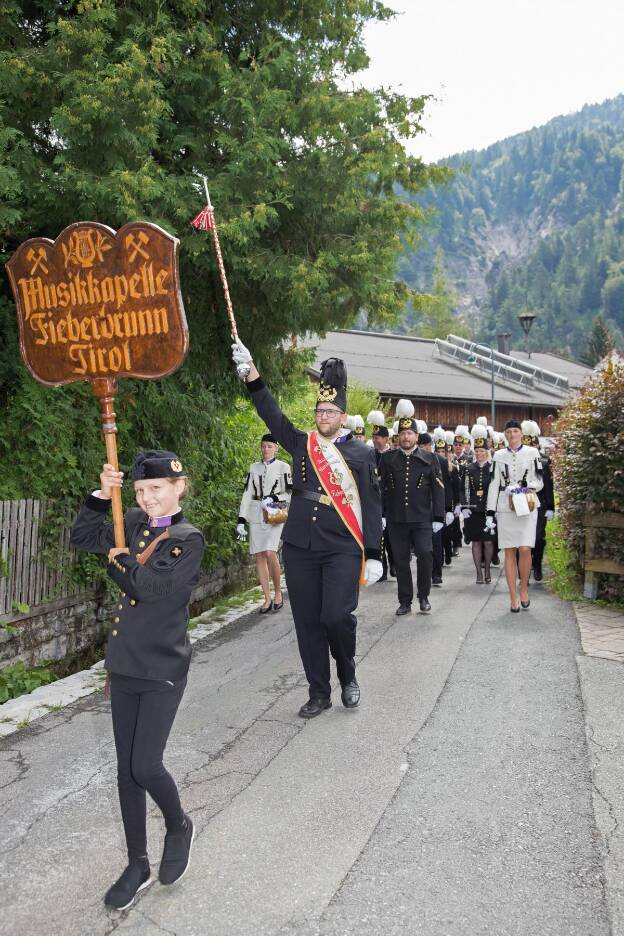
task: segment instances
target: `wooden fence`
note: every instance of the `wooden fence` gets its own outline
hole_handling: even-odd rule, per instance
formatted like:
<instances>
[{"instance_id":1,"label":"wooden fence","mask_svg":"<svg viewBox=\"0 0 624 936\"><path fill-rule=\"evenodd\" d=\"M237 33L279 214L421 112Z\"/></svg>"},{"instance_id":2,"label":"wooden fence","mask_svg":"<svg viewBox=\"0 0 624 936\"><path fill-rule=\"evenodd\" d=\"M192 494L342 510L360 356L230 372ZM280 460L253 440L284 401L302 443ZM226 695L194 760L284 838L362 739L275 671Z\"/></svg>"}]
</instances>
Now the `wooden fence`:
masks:
<instances>
[{"instance_id":1,"label":"wooden fence","mask_svg":"<svg viewBox=\"0 0 624 936\"><path fill-rule=\"evenodd\" d=\"M608 558L596 557L595 554L597 529L624 529L624 513L611 512L609 513L585 514L583 522L585 533L584 568L584 596L589 599L594 600L598 597L598 583L600 573L624 576L624 564Z\"/></svg>"},{"instance_id":2,"label":"wooden fence","mask_svg":"<svg viewBox=\"0 0 624 936\"><path fill-rule=\"evenodd\" d=\"M64 572L74 561L73 551L69 548L70 524L60 532L57 539L60 568L49 568L44 562L42 556L44 546L42 532L48 506L45 500L26 499L17 501L0 501L0 617L15 614L46 602L68 597L77 589L66 581Z\"/></svg>"}]
</instances>

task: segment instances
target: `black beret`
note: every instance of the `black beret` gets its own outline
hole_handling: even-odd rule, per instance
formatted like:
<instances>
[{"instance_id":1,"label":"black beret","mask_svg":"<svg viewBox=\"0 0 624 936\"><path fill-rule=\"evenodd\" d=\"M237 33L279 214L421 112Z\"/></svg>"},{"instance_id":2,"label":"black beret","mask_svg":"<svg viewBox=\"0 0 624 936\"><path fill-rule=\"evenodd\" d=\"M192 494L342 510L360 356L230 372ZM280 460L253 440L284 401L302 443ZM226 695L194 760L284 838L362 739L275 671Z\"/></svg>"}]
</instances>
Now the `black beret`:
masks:
<instances>
[{"instance_id":1,"label":"black beret","mask_svg":"<svg viewBox=\"0 0 624 936\"><path fill-rule=\"evenodd\" d=\"M509 429L516 428L521 430L521 423L515 419L511 419L506 422L504 429L506 430Z\"/></svg>"},{"instance_id":2,"label":"black beret","mask_svg":"<svg viewBox=\"0 0 624 936\"><path fill-rule=\"evenodd\" d=\"M418 445L426 445L432 442L432 436L428 433L420 433L418 437Z\"/></svg>"},{"instance_id":3,"label":"black beret","mask_svg":"<svg viewBox=\"0 0 624 936\"><path fill-rule=\"evenodd\" d=\"M132 468L131 477L133 481L163 478L172 478L187 477L180 461L175 453L161 450L141 451L136 457Z\"/></svg>"},{"instance_id":4,"label":"black beret","mask_svg":"<svg viewBox=\"0 0 624 936\"><path fill-rule=\"evenodd\" d=\"M277 445L278 443L277 441L271 433L267 433L262 436L261 441L262 442L267 442L272 443Z\"/></svg>"}]
</instances>

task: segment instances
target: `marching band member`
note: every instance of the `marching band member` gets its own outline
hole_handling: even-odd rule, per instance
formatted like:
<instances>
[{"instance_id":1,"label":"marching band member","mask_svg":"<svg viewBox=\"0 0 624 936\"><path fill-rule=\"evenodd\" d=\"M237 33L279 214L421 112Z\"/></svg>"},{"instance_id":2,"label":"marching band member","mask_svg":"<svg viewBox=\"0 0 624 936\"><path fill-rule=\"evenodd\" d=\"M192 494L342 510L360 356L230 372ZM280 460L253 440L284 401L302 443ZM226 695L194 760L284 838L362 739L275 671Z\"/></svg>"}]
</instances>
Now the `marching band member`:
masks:
<instances>
[{"instance_id":1,"label":"marching band member","mask_svg":"<svg viewBox=\"0 0 624 936\"><path fill-rule=\"evenodd\" d=\"M186 686L191 650L187 631L190 595L198 580L204 545L203 535L183 517L179 501L187 490L187 477L176 454L165 451L148 451L139 453L131 470L138 506L125 514L126 548L116 548L113 526L105 520L114 488L122 486L123 474L105 463L100 478L100 489L89 495L76 520L71 535L71 545L80 550L108 555L107 575L122 589L118 609L108 642L104 666L109 673L112 720L117 757L119 797L128 853L128 866L104 897L106 905L119 910L126 909L151 881L146 838L146 791L164 814L167 829L159 874L160 883L169 885L180 879L187 869L195 830L191 819L183 810L176 784L163 765L164 750Z\"/></svg>"},{"instance_id":2,"label":"marching band member","mask_svg":"<svg viewBox=\"0 0 624 936\"><path fill-rule=\"evenodd\" d=\"M544 484L540 497L540 504L537 521L535 545L532 555L532 565L534 581L543 581L542 563L546 544L546 531L547 521L552 520L554 516L555 506L553 477L549 457L541 450L540 455L543 471L542 475ZM523 444L530 445L539 449L539 441L541 433L539 425L534 421L528 420L522 422Z\"/></svg>"},{"instance_id":3,"label":"marching band member","mask_svg":"<svg viewBox=\"0 0 624 936\"><path fill-rule=\"evenodd\" d=\"M342 361L332 358L322 363L315 413L315 428L311 433L298 430L282 412L258 373L248 349L238 340L232 345L233 359L240 377L244 376L255 407L274 437L293 458L293 488L289 513L282 535L283 544L282 555L299 648L309 686L309 699L298 712L301 718L314 718L331 707L330 654L335 658L343 705L352 709L360 702L360 689L356 678L355 661L358 590L361 575L366 585L374 584L382 575L380 545L382 533L381 497L373 449L358 442L343 427L347 406L346 369Z\"/></svg>"},{"instance_id":4,"label":"marching band member","mask_svg":"<svg viewBox=\"0 0 624 936\"><path fill-rule=\"evenodd\" d=\"M444 484L438 459L431 453L418 448L417 421L413 418L414 408L409 400L401 400L397 403L396 414L399 418L399 430L400 448L385 455L380 466L385 515L397 573L399 607L395 613L401 616L410 612L413 598L413 583L410 565L412 547L415 553L417 565L417 593L421 613L429 613L431 609L429 601L432 567L432 534L442 529L444 524Z\"/></svg>"},{"instance_id":5,"label":"marching band member","mask_svg":"<svg viewBox=\"0 0 624 936\"><path fill-rule=\"evenodd\" d=\"M249 553L254 556L258 577L264 596L264 604L258 609L260 614L279 611L283 606L281 587L281 571L277 553L284 522L274 522L283 516L288 508L292 483L290 466L277 458L278 446L274 437L269 433L262 436L261 443L262 460L251 465L248 472L239 511L237 530L238 539L243 542L247 536L245 524L249 524ZM271 579L274 587L274 599L271 598L270 585Z\"/></svg>"},{"instance_id":6,"label":"marching band member","mask_svg":"<svg viewBox=\"0 0 624 936\"><path fill-rule=\"evenodd\" d=\"M490 568L494 550L494 534L490 529L486 529L486 518L487 498L491 474L491 465L487 443L487 426L474 424L471 431L474 447L475 461L466 467L464 478L464 492L462 514L464 521L464 539L467 544L472 544L472 554L476 572L476 584L488 584L492 581Z\"/></svg>"},{"instance_id":7,"label":"marching band member","mask_svg":"<svg viewBox=\"0 0 624 936\"><path fill-rule=\"evenodd\" d=\"M505 549L505 571L511 602L511 612L518 613L521 607L526 610L530 605L528 586L531 564L531 550L535 544L535 539L539 501L537 494L543 487L542 468L538 450L522 444L521 424L516 420L509 420L505 427L506 448L495 453L493 459L493 475L488 492L486 525L492 533L498 524L498 537L499 547ZM517 603L517 583L518 571L520 578L520 604ZM519 550L519 563L516 558L516 550Z\"/></svg>"}]
</instances>

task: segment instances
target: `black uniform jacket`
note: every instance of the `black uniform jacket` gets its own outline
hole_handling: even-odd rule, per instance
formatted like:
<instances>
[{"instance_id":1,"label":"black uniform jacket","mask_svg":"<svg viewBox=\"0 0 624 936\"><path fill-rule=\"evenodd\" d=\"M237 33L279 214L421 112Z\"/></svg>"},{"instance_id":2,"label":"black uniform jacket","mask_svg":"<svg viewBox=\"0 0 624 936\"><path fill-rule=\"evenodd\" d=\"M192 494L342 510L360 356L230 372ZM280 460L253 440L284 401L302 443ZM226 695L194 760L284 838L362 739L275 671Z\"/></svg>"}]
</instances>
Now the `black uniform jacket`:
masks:
<instances>
[{"instance_id":1,"label":"black uniform jacket","mask_svg":"<svg viewBox=\"0 0 624 936\"><path fill-rule=\"evenodd\" d=\"M417 527L428 527L432 521L444 522L445 508L445 487L439 460L434 454L418 449L407 455L400 448L386 454L381 462L380 469L385 515L389 521L409 523Z\"/></svg>"},{"instance_id":2,"label":"black uniform jacket","mask_svg":"<svg viewBox=\"0 0 624 936\"><path fill-rule=\"evenodd\" d=\"M257 411L275 438L292 457L293 494L282 536L284 542L301 548L359 554L360 548L333 506L310 500L301 496L302 491L317 494L324 493L307 453L308 434L296 428L283 413L260 377L247 384ZM380 486L373 449L357 441L350 434L336 443L356 482L360 494L365 555L367 559L381 559L380 545L382 534Z\"/></svg>"},{"instance_id":3,"label":"black uniform jacket","mask_svg":"<svg viewBox=\"0 0 624 936\"><path fill-rule=\"evenodd\" d=\"M452 474L447 460L444 456L440 456L434 453L440 466L442 478L444 483L445 495L445 512L452 512L455 506L454 489L453 481L451 476Z\"/></svg>"},{"instance_id":4,"label":"black uniform jacket","mask_svg":"<svg viewBox=\"0 0 624 936\"><path fill-rule=\"evenodd\" d=\"M492 464L488 462L481 466L476 461L467 465L464 474L464 496L462 500L462 506L468 506L473 512L486 513L487 507L487 498L488 490L492 474Z\"/></svg>"},{"instance_id":5,"label":"black uniform jacket","mask_svg":"<svg viewBox=\"0 0 624 936\"><path fill-rule=\"evenodd\" d=\"M105 668L111 672L139 678L175 681L185 676L190 663L191 649L187 631L189 615L188 606L192 590L198 581L204 545L203 535L179 514L172 518L168 539L161 540L145 565L138 564L137 557L164 529L148 527L148 516L141 509L133 508L125 514L125 532L130 554L121 554L108 564L107 573L122 590L107 646ZM76 520L71 535L71 545L80 550L104 554L115 545L113 526L105 519L111 501L89 495Z\"/></svg>"}]
</instances>

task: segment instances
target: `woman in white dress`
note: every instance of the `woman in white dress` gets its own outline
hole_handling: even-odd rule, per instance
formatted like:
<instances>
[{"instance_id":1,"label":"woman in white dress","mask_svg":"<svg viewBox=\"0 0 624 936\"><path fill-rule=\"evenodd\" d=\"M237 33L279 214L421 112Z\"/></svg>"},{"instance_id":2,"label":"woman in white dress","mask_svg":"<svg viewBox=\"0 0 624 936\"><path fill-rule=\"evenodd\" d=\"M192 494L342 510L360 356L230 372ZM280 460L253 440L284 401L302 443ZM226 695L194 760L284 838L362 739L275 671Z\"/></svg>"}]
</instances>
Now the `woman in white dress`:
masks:
<instances>
[{"instance_id":1,"label":"woman in white dress","mask_svg":"<svg viewBox=\"0 0 624 936\"><path fill-rule=\"evenodd\" d=\"M290 464L277 459L278 444L272 435L266 433L261 439L262 461L251 464L247 477L239 511L237 530L238 538L243 542L248 535L244 524L249 524L249 549L255 560L258 577L264 596L264 602L258 612L264 614L272 611L279 611L283 606L281 587L281 571L277 553L284 524L268 523L266 518L278 502L287 508L290 501L292 484ZM270 585L271 579L274 587L274 598L271 597Z\"/></svg>"},{"instance_id":2,"label":"woman in white dress","mask_svg":"<svg viewBox=\"0 0 624 936\"><path fill-rule=\"evenodd\" d=\"M539 452L536 448L522 444L522 433L520 421L510 420L505 427L506 448L495 451L493 458L493 473L488 491L486 526L493 531L498 523L498 547L505 550L505 573L511 601L511 612L518 613L521 607L526 610L530 605L528 586L531 564L531 551L534 547L539 503L537 492L543 488L542 470ZM517 585L518 571L520 579L520 605L517 599ZM519 553L519 560L516 559L516 549Z\"/></svg>"}]
</instances>

